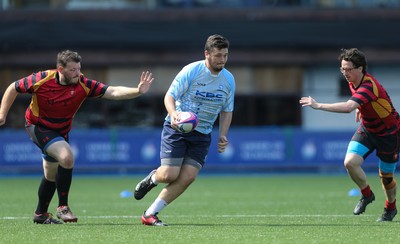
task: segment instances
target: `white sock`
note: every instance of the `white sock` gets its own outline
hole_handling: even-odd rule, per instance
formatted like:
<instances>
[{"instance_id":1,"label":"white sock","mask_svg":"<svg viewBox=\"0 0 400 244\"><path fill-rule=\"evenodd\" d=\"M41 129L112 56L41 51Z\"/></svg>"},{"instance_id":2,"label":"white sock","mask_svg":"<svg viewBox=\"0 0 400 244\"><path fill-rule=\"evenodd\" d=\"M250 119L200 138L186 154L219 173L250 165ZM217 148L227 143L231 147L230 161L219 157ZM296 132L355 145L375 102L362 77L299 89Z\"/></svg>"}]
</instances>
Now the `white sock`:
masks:
<instances>
[{"instance_id":1,"label":"white sock","mask_svg":"<svg viewBox=\"0 0 400 244\"><path fill-rule=\"evenodd\" d=\"M150 206L147 210L146 209L145 215L156 215L154 214L158 213L168 205L169 204L162 199L161 198L157 198Z\"/></svg>"},{"instance_id":2,"label":"white sock","mask_svg":"<svg viewBox=\"0 0 400 244\"><path fill-rule=\"evenodd\" d=\"M156 186L158 183L158 181L156 179L156 174L154 174L151 176L151 180Z\"/></svg>"}]
</instances>

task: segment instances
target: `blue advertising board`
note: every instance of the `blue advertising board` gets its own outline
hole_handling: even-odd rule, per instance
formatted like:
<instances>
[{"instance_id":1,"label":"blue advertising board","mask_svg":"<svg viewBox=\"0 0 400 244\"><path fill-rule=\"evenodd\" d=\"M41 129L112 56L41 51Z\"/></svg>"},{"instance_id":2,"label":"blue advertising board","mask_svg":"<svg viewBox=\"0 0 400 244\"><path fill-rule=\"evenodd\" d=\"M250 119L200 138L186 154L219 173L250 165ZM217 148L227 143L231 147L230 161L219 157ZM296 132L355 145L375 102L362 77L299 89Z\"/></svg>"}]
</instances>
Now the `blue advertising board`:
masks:
<instances>
[{"instance_id":1,"label":"blue advertising board","mask_svg":"<svg viewBox=\"0 0 400 244\"><path fill-rule=\"evenodd\" d=\"M311 132L302 130L298 128L274 127L239 127L230 129L228 136L230 144L224 153L217 153L218 130L213 131L212 138L212 143L204 170L233 171L284 169L288 170L332 168L343 169L343 161L349 141L353 133L352 131L331 132L327 131ZM153 169L159 165L160 128L76 130L70 133L70 144L75 156L75 169L90 172L124 172ZM24 130L0 130L0 172L36 171L41 171L41 152L30 140ZM364 164L365 168L377 168L377 159L375 155L371 155Z\"/></svg>"}]
</instances>

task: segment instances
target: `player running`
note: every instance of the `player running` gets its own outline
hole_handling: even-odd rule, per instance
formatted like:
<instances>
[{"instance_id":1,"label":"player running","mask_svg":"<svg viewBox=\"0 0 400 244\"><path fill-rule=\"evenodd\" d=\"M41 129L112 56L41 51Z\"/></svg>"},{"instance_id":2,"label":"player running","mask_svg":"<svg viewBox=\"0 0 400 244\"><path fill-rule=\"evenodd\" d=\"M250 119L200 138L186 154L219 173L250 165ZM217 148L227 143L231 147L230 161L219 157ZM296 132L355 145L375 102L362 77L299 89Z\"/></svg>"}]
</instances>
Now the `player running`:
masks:
<instances>
[{"instance_id":1,"label":"player running","mask_svg":"<svg viewBox=\"0 0 400 244\"><path fill-rule=\"evenodd\" d=\"M218 152L223 153L228 144L227 135L231 123L234 106L235 81L233 75L224 68L228 58L229 40L219 35L212 35L206 41L204 54L205 60L194 62L184 67L175 78L165 96L164 102L168 114L163 127L161 143L161 166L154 170L135 187L134 197L138 200L142 199L149 191L159 183L167 183L156 199L144 213L141 220L144 225L163 226L167 224L158 219L157 214L184 192L195 179L205 163L211 141L211 133L215 122L219 115L219 129ZM181 111L193 112L197 114L199 121L198 125L194 131L184 134L174 129L177 125L178 115Z\"/></svg>"},{"instance_id":2,"label":"player running","mask_svg":"<svg viewBox=\"0 0 400 244\"><path fill-rule=\"evenodd\" d=\"M26 130L32 140L41 150L43 154L43 168L44 174L38 190L38 204L33 219L34 223L43 224L62 224L48 212L48 208L56 189L59 201L56 216L64 222L77 222L78 218L73 214L69 206L68 199L72 178L72 173L74 165L74 156L70 146L68 134L71 129L73 117L87 97L100 97L113 100L132 99L148 92L153 80L151 72L142 72L137 88L133 88L121 86L110 86L84 77L81 71L81 56L76 52L66 50L57 54L57 69L37 72L11 83L6 90L2 99L0 110L0 126L4 124L10 108L19 93L28 93L33 96L25 115L26 123Z\"/></svg>"},{"instance_id":3,"label":"player running","mask_svg":"<svg viewBox=\"0 0 400 244\"><path fill-rule=\"evenodd\" d=\"M350 177L361 190L362 196L355 208L353 212L356 215L364 213L368 204L375 200L375 196L371 189L366 177L366 175L361 166L365 159L376 149L376 154L379 159L379 173L386 198L383 214L376 220L380 222L385 221L392 221L397 214L396 201L396 195L397 185L394 175L398 159L400 140L400 122L399 115L393 106L390 98L383 86L372 76L367 71L367 62L364 54L356 48L343 49L339 57L341 64L340 70L348 82L352 95L350 99L346 102L330 103L319 103L311 97L302 97L299 102L303 107L310 106L314 109L340 113L349 113L356 109L356 122L362 122L349 143L344 163L344 165Z\"/></svg>"}]
</instances>

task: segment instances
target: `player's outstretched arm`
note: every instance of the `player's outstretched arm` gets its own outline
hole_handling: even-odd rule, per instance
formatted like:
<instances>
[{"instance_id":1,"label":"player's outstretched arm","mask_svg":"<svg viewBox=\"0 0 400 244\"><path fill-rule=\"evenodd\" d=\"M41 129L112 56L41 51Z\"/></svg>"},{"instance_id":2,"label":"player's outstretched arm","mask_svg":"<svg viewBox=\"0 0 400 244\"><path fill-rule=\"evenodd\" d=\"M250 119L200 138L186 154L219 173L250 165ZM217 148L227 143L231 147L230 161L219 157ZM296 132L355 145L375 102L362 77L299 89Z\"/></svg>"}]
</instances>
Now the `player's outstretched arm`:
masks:
<instances>
[{"instance_id":1,"label":"player's outstretched arm","mask_svg":"<svg viewBox=\"0 0 400 244\"><path fill-rule=\"evenodd\" d=\"M119 100L132 99L137 97L148 92L151 86L154 79L149 71L145 71L147 72L142 72L138 86L133 88L129 87L121 86L109 86L106 92L103 96L103 98L115 100Z\"/></svg>"},{"instance_id":2,"label":"player's outstretched arm","mask_svg":"<svg viewBox=\"0 0 400 244\"><path fill-rule=\"evenodd\" d=\"M5 124L7 115L14 101L18 94L18 93L15 88L15 83L11 83L6 90L3 96L0 106L0 126L4 124Z\"/></svg>"},{"instance_id":3,"label":"player's outstretched arm","mask_svg":"<svg viewBox=\"0 0 400 244\"><path fill-rule=\"evenodd\" d=\"M310 96L306 97L302 97L299 102L302 106L303 107L309 106L313 108L313 109L339 113L349 113L358 108L360 105L356 102L352 100L348 100L347 102L327 103L319 103L314 99Z\"/></svg>"}]
</instances>

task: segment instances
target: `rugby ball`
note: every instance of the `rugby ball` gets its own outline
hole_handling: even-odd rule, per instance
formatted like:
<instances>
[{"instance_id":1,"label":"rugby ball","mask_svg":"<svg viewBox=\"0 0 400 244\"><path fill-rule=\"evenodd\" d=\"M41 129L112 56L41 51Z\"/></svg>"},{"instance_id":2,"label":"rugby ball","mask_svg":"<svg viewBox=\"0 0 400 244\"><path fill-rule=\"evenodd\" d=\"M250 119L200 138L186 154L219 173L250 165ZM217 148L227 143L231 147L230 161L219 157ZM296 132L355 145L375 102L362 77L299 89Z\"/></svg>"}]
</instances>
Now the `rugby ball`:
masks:
<instances>
[{"instance_id":1,"label":"rugby ball","mask_svg":"<svg viewBox=\"0 0 400 244\"><path fill-rule=\"evenodd\" d=\"M196 127L199 121L197 116L195 113L191 112L181 112L179 115L179 120L177 130L183 133L188 133L194 130Z\"/></svg>"}]
</instances>

